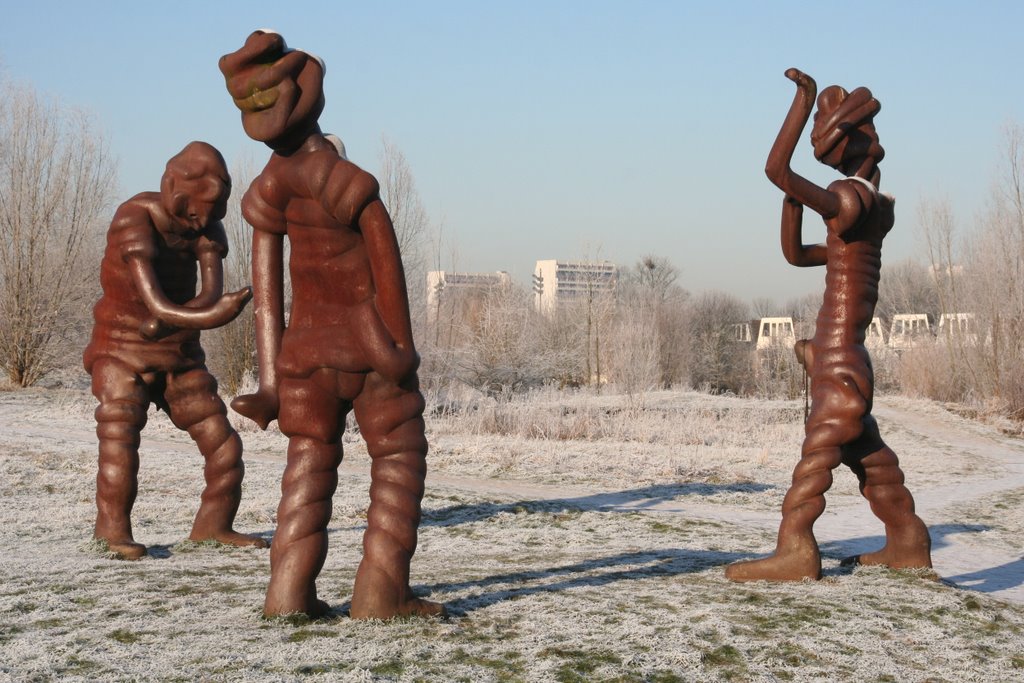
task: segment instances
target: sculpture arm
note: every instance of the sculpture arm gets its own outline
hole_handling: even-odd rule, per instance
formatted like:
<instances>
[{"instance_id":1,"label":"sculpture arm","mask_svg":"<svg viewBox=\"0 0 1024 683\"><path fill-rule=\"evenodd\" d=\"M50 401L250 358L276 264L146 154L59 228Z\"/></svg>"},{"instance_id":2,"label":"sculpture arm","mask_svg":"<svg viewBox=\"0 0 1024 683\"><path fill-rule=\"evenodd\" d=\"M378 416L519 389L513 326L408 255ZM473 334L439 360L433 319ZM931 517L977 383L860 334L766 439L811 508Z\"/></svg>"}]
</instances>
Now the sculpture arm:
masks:
<instances>
[{"instance_id":1,"label":"sculpture arm","mask_svg":"<svg viewBox=\"0 0 1024 683\"><path fill-rule=\"evenodd\" d=\"M130 256L127 261L135 288L146 307L159 323L177 328L196 329L210 329L224 325L234 319L241 311L252 296L250 288L219 297L213 304L196 308L179 305L168 299L158 280L154 266L149 259L139 256ZM148 337L147 332L155 332L149 328L153 321L144 324L141 332Z\"/></svg>"},{"instance_id":2,"label":"sculpture arm","mask_svg":"<svg viewBox=\"0 0 1024 683\"><path fill-rule=\"evenodd\" d=\"M837 197L826 189L820 187L792 171L791 160L800 136L810 116L816 94L816 84L812 78L796 69L790 68L784 74L798 86L792 104L769 154L765 169L766 174L771 181L791 198L799 203L810 207L827 219L835 216L839 209L839 202Z\"/></svg>"},{"instance_id":3,"label":"sculpture arm","mask_svg":"<svg viewBox=\"0 0 1024 683\"><path fill-rule=\"evenodd\" d=\"M781 228L781 244L783 253L787 261L794 266L803 267L810 267L826 265L827 261L827 250L824 244L806 245L802 244L802 225L803 205L788 195L783 200Z\"/></svg>"},{"instance_id":4,"label":"sculpture arm","mask_svg":"<svg viewBox=\"0 0 1024 683\"><path fill-rule=\"evenodd\" d=\"M391 220L381 200L376 198L360 214L359 227L364 239L375 287L375 302L382 319L395 342L400 346L411 347L413 343L408 298L403 266L397 240Z\"/></svg>"},{"instance_id":5,"label":"sculpture arm","mask_svg":"<svg viewBox=\"0 0 1024 683\"><path fill-rule=\"evenodd\" d=\"M376 329L376 321L368 321L364 331L375 369L388 378L399 381L418 368L419 359L414 347L405 278L398 244L391 220L381 200L375 197L361 212L358 225L364 239L375 290L374 305L378 318L384 329Z\"/></svg>"},{"instance_id":6,"label":"sculpture arm","mask_svg":"<svg viewBox=\"0 0 1024 683\"><path fill-rule=\"evenodd\" d=\"M198 261L201 280L201 288L198 295L184 305L191 308L200 308L212 305L223 293L223 265L221 256L210 250L199 252Z\"/></svg>"},{"instance_id":7,"label":"sculpture arm","mask_svg":"<svg viewBox=\"0 0 1024 683\"><path fill-rule=\"evenodd\" d=\"M280 350L284 326L283 235L256 230L253 235L252 273L255 298L255 321L257 354L259 370L259 387L256 393L236 397L231 403L232 408L240 414L251 419L264 429L277 417L279 406L278 388L279 382L275 364Z\"/></svg>"},{"instance_id":8,"label":"sculpture arm","mask_svg":"<svg viewBox=\"0 0 1024 683\"><path fill-rule=\"evenodd\" d=\"M195 308L212 305L223 294L224 278L223 260L227 254L227 238L222 223L214 220L205 230L206 236L201 239L196 249L201 281L201 290L197 296L184 305Z\"/></svg>"}]
</instances>

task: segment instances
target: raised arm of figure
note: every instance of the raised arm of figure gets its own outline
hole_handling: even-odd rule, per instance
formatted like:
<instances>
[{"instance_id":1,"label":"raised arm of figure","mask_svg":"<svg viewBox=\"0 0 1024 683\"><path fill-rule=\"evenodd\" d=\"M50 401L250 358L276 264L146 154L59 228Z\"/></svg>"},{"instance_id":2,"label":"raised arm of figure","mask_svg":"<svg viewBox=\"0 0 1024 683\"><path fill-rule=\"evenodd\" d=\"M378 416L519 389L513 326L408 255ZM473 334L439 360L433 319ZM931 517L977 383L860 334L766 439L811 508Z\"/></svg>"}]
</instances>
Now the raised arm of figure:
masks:
<instances>
[{"instance_id":1,"label":"raised arm of figure","mask_svg":"<svg viewBox=\"0 0 1024 683\"><path fill-rule=\"evenodd\" d=\"M275 367L275 362L280 350L284 326L283 235L256 230L253 234L252 274L255 297L255 316L257 351L259 370L259 387L256 393L236 397L231 403L231 407L240 414L252 420L264 429L277 417L279 406L277 373Z\"/></svg>"},{"instance_id":2,"label":"raised arm of figure","mask_svg":"<svg viewBox=\"0 0 1024 683\"><path fill-rule=\"evenodd\" d=\"M826 261L824 245L802 245L802 209L805 204L827 219L835 216L839 209L839 198L826 189L818 186L794 172L791 167L791 160L800 136L809 120L817 91L816 83L811 77L792 67L784 74L798 86L792 104L769 154L765 169L767 177L786 194L783 205L781 234L783 253L791 264L803 267L824 265Z\"/></svg>"}]
</instances>

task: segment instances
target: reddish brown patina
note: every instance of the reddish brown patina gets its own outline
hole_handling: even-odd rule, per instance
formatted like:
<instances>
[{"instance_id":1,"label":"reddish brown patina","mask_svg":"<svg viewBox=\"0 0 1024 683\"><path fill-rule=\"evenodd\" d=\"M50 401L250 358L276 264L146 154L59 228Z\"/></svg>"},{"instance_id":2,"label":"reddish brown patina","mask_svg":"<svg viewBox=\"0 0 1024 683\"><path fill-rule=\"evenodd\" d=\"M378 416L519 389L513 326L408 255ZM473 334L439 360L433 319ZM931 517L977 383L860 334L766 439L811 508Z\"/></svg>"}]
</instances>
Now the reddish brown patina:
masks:
<instances>
[{"instance_id":1,"label":"reddish brown patina","mask_svg":"<svg viewBox=\"0 0 1024 683\"><path fill-rule=\"evenodd\" d=\"M404 274L394 230L373 177L345 159L321 131L317 122L324 105L322 62L306 52L288 49L281 35L256 30L239 50L220 59L220 67L248 135L273 149L270 161L243 197L243 214L254 228L253 263L260 384L257 393L236 398L232 407L264 428L276 417L289 443L276 531L271 550L271 577L264 608L266 616L290 613L323 614L330 608L316 595L315 580L326 558L328 523L342 455L341 438L348 412L353 410L372 459L370 497L363 558L356 575L350 614L357 618L388 618L400 615L443 613L443 606L414 597L409 585L410 561L416 547L427 452L417 372L419 360L413 343ZM286 235L291 247L289 264L293 295L287 330L284 323L283 245Z\"/></svg>"},{"instance_id":2,"label":"reddish brown patina","mask_svg":"<svg viewBox=\"0 0 1024 683\"><path fill-rule=\"evenodd\" d=\"M222 220L231 185L221 154L207 143L192 142L168 162L159 192L143 192L120 205L110 227L100 273L103 296L94 308L95 326L84 356L85 369L92 375L92 389L100 404L96 411L99 459L95 537L107 541L111 550L127 559L139 559L147 549L133 539L130 517L137 492L140 433L147 421L147 409L152 401L166 412L176 426L188 432L204 457L206 485L190 537L194 540L217 540L228 544L266 546L266 541L237 533L231 528L239 505L243 474L242 443L226 417L226 408L217 393L217 383L205 366L205 356L200 343L200 330L218 327L233 320L251 298L250 288L224 295L222 261L228 250ZM202 290L196 295L197 271L201 273Z\"/></svg>"},{"instance_id":3,"label":"reddish brown patina","mask_svg":"<svg viewBox=\"0 0 1024 683\"><path fill-rule=\"evenodd\" d=\"M815 80L793 68L785 75L797 84L796 96L768 158L766 174L785 194L782 215L782 250L788 262L799 267L826 266L826 289L812 339L798 342L795 353L810 375L812 404L800 459L782 506L783 517L775 553L768 558L736 563L727 568L727 577L737 581L818 579L821 574L820 552L811 528L826 506L824 494L832 485L832 470L842 462L854 471L873 512L885 524L886 542L883 549L849 559L864 564L881 564L896 568L930 568L930 538L926 527L914 511L914 503L895 454L882 440L871 412L873 396L873 376L870 358L863 342L878 298L882 240L894 224L893 197L879 192L879 163L884 155L872 119L881 107L868 89L861 87L849 93L835 85L820 93L811 138L816 159L848 176L822 188L791 171L791 160L799 137L812 111L816 92ZM802 244L802 210L805 205L823 216L827 230L826 244Z\"/></svg>"}]
</instances>

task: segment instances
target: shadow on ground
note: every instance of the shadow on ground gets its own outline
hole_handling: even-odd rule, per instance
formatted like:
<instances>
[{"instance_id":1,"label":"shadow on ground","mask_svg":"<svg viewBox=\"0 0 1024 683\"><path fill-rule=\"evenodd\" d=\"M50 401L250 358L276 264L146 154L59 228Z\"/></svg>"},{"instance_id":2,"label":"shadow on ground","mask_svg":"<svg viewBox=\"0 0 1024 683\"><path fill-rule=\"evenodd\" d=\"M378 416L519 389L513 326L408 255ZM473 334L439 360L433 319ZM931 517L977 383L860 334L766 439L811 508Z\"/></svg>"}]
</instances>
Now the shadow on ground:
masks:
<instances>
[{"instance_id":1,"label":"shadow on ground","mask_svg":"<svg viewBox=\"0 0 1024 683\"><path fill-rule=\"evenodd\" d=\"M757 493L776 488L771 485L758 483L710 484L697 483L657 485L622 491L598 493L579 497L499 503L487 502L455 505L437 509L424 509L421 526L433 526L444 527L486 520L502 513L585 511L618 511L635 512L662 502L675 500L688 496L709 496L722 493Z\"/></svg>"},{"instance_id":2,"label":"shadow on ground","mask_svg":"<svg viewBox=\"0 0 1024 683\"><path fill-rule=\"evenodd\" d=\"M727 552L680 549L631 552L564 565L558 565L540 569L514 572L458 582L450 582L416 586L416 593L430 595L440 591L457 591L471 589L480 589L474 595L445 602L451 616L464 616L468 613L507 600L514 600L532 595L560 592L578 588L594 588L622 582L695 573L740 559L743 554Z\"/></svg>"},{"instance_id":3,"label":"shadow on ground","mask_svg":"<svg viewBox=\"0 0 1024 683\"><path fill-rule=\"evenodd\" d=\"M1019 558L1010 562L964 574L941 577L944 581L960 588L988 593L1009 589L1024 585L1024 558ZM821 543L821 553L826 556L843 558L877 550L884 545L885 539L883 535L877 535ZM990 529L988 525L972 524L940 524L929 526L933 550L949 545L948 537L966 533L981 533Z\"/></svg>"}]
</instances>

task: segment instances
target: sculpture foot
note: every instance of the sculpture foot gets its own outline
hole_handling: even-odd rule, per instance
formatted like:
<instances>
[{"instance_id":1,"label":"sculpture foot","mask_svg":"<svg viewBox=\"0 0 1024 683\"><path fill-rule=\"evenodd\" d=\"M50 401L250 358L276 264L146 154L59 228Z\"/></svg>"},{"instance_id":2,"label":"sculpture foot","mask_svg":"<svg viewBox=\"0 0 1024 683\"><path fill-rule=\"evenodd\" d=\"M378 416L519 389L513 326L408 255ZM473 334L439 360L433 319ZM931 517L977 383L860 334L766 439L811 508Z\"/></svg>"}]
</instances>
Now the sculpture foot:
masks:
<instances>
[{"instance_id":1,"label":"sculpture foot","mask_svg":"<svg viewBox=\"0 0 1024 683\"><path fill-rule=\"evenodd\" d=\"M853 556L845 558L841 561L840 566L855 566L859 565L870 566L884 566L894 569L929 569L933 567L928 549L919 549L915 552L901 551L897 552L887 546L878 551Z\"/></svg>"},{"instance_id":2,"label":"sculpture foot","mask_svg":"<svg viewBox=\"0 0 1024 683\"><path fill-rule=\"evenodd\" d=\"M291 601L287 600L272 599L272 596L268 593L263 613L264 618L281 617L298 614L303 614L312 619L324 616L330 612L330 605L324 601L314 597L310 599L296 600Z\"/></svg>"},{"instance_id":3,"label":"sculpture foot","mask_svg":"<svg viewBox=\"0 0 1024 683\"><path fill-rule=\"evenodd\" d=\"M146 555L147 547L130 539L116 541L100 537L96 537L100 540L106 541L110 552L114 553L118 559L133 561L139 560Z\"/></svg>"},{"instance_id":4,"label":"sculpture foot","mask_svg":"<svg viewBox=\"0 0 1024 683\"><path fill-rule=\"evenodd\" d=\"M930 552L930 537L924 523L919 521L915 524L908 524L906 528L898 532L890 532L884 547L880 550L843 559L840 566L854 566L858 565L871 566L884 566L894 569L928 569L932 567Z\"/></svg>"},{"instance_id":5,"label":"sculpture foot","mask_svg":"<svg viewBox=\"0 0 1024 683\"><path fill-rule=\"evenodd\" d=\"M204 532L193 530L188 540L199 542L211 540L227 545L239 547L245 547L268 548L269 544L265 539L240 533L229 529L228 531L208 532Z\"/></svg>"},{"instance_id":6,"label":"sculpture foot","mask_svg":"<svg viewBox=\"0 0 1024 683\"><path fill-rule=\"evenodd\" d=\"M414 597L402 600L377 599L363 600L353 596L350 616L354 619L375 619L386 620L398 617L407 617L411 616L422 617L447 617L447 611L444 604ZM406 593L411 595L411 589L406 588Z\"/></svg>"},{"instance_id":7,"label":"sculpture foot","mask_svg":"<svg viewBox=\"0 0 1024 683\"><path fill-rule=\"evenodd\" d=\"M778 551L767 558L737 562L726 567L725 574L730 581L745 582L761 580L772 581L799 581L805 579L819 580L821 576L821 565L820 556L815 545L811 552L794 550L782 553Z\"/></svg>"}]
</instances>

